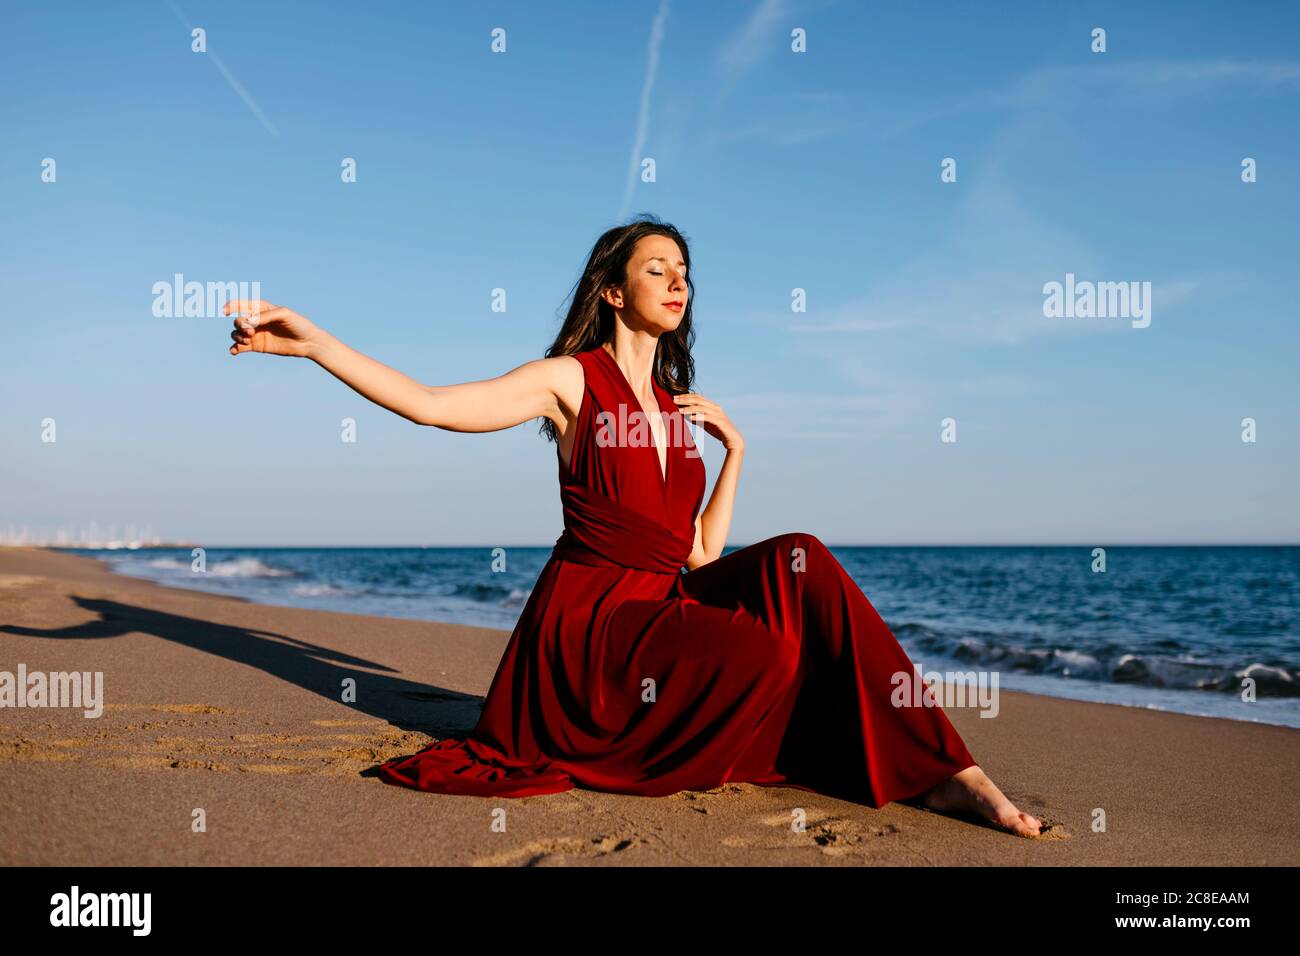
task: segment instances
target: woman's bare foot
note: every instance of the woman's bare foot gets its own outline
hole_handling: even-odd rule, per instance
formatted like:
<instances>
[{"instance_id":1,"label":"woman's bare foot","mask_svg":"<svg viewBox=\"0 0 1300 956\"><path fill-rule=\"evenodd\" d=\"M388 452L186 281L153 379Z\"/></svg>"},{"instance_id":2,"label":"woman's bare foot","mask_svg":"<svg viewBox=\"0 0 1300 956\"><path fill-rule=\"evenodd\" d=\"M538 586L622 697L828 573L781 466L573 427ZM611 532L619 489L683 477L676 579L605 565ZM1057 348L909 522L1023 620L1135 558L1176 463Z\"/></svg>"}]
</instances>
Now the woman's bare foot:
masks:
<instances>
[{"instance_id":1,"label":"woman's bare foot","mask_svg":"<svg viewBox=\"0 0 1300 956\"><path fill-rule=\"evenodd\" d=\"M1041 821L1029 814L1020 812L978 766L971 766L921 794L918 798L923 806L938 812L969 812L984 818L999 827L1020 836L1031 837L1041 835Z\"/></svg>"}]
</instances>

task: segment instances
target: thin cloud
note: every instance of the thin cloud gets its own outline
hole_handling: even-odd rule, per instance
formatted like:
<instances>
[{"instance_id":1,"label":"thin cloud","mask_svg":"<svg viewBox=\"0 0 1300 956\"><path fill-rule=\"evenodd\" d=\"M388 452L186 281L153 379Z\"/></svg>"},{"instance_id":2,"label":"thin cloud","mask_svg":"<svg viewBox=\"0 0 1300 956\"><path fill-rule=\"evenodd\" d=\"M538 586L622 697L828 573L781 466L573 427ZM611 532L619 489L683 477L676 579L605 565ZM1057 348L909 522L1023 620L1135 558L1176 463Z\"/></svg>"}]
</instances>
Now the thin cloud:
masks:
<instances>
[{"instance_id":1,"label":"thin cloud","mask_svg":"<svg viewBox=\"0 0 1300 956\"><path fill-rule=\"evenodd\" d=\"M278 132L269 119L238 80L233 75L216 54L208 50L204 55L209 59L222 77L231 88L237 94L258 120L272 135L278 137ZM186 28L192 32L194 27L188 20L172 0L166 0L169 6L177 18Z\"/></svg>"},{"instance_id":2,"label":"thin cloud","mask_svg":"<svg viewBox=\"0 0 1300 956\"><path fill-rule=\"evenodd\" d=\"M987 186L965 205L949 239L904 265L865 296L792 318L789 312L748 316L747 324L762 323L796 336L815 336L846 349L856 338L883 333L901 333L901 341L916 341L919 336L1018 346L1053 335L1130 334L1129 321L1065 321L1044 318L1042 284L1073 271L1080 280L1128 281L1142 278L1152 281L1159 322L1166 321L1170 310L1196 298L1204 284L1196 278L1129 275L1074 236L1026 211L1004 187Z\"/></svg>"},{"instance_id":3,"label":"thin cloud","mask_svg":"<svg viewBox=\"0 0 1300 956\"><path fill-rule=\"evenodd\" d=\"M664 27L669 11L669 0L662 0L652 25L649 43L647 68L642 89L636 136L631 155L620 219L627 215L636 185L643 152L648 134L651 100L664 33Z\"/></svg>"},{"instance_id":4,"label":"thin cloud","mask_svg":"<svg viewBox=\"0 0 1300 956\"><path fill-rule=\"evenodd\" d=\"M795 321L787 325L790 332L813 334L847 332L878 332L915 327L925 323L915 318L849 318L840 320L803 322Z\"/></svg>"},{"instance_id":5,"label":"thin cloud","mask_svg":"<svg viewBox=\"0 0 1300 956\"><path fill-rule=\"evenodd\" d=\"M974 112L1029 109L1046 105L1058 108L1080 97L1094 104L1097 94L1106 94L1129 100L1165 100L1178 97L1205 95L1213 91L1238 86L1283 90L1300 88L1300 61L1185 61L1163 60L1112 65L1103 63L1036 69L1020 75L999 88L976 92L940 107L914 110L903 121L884 128L883 136L887 139L955 115L964 116Z\"/></svg>"},{"instance_id":6,"label":"thin cloud","mask_svg":"<svg viewBox=\"0 0 1300 956\"><path fill-rule=\"evenodd\" d=\"M1018 201L1014 165L1025 145L1043 134L1039 126L1023 121L1000 131L943 238L894 270L861 298L809 314L806 324L785 314L780 324L792 333L819 332L821 340L848 344L855 336L898 330L907 338L925 337L1019 346L1050 335L1134 334L1128 320L1064 321L1044 317L1042 285L1071 273L1085 281L1152 281L1156 323L1168 322L1169 310L1195 297L1202 287L1196 278L1139 274L1110 259L1070 228L1069 221L1042 216Z\"/></svg>"},{"instance_id":7,"label":"thin cloud","mask_svg":"<svg viewBox=\"0 0 1300 956\"><path fill-rule=\"evenodd\" d=\"M787 16L785 0L761 0L753 14L723 46L718 53L718 66L726 82L733 83L758 62L769 49L770 34L774 26Z\"/></svg>"}]
</instances>

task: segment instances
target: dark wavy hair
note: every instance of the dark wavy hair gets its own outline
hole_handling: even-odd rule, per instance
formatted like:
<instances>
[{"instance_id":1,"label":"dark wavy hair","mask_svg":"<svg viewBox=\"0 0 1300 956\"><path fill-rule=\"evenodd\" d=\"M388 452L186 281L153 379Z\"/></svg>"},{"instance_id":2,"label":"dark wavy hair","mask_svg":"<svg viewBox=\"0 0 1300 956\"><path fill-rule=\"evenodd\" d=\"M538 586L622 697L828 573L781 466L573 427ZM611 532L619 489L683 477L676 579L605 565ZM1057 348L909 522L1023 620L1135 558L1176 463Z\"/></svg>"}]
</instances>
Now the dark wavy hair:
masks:
<instances>
[{"instance_id":1,"label":"dark wavy hair","mask_svg":"<svg viewBox=\"0 0 1300 956\"><path fill-rule=\"evenodd\" d=\"M637 242L648 235L661 235L673 239L680 249L686 268L689 293L682 320L673 332L660 334L651 374L662 387L672 395L690 392L694 380L692 312L695 296L688 243L678 229L650 214L643 213L627 223L607 230L593 246L582 274L572 290L567 314L553 344L546 350L545 357L572 355L601 345L612 336L615 320L614 311L600 295L608 287L621 285L627 281L627 266ZM551 442L558 439L554 423L547 417L540 428Z\"/></svg>"}]
</instances>

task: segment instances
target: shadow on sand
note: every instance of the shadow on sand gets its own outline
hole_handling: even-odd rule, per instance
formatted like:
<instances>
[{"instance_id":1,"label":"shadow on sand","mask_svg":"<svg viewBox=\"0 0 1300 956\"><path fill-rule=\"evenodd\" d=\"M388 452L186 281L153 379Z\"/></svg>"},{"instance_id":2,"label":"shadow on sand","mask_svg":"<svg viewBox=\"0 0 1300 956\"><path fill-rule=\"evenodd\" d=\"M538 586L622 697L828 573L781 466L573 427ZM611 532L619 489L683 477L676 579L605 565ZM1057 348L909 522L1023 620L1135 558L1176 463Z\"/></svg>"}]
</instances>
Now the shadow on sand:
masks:
<instances>
[{"instance_id":1,"label":"shadow on sand","mask_svg":"<svg viewBox=\"0 0 1300 956\"><path fill-rule=\"evenodd\" d=\"M273 676L337 702L342 702L345 678L356 681L356 701L345 704L353 710L387 722L403 730L427 733L435 737L462 736L472 729L482 708L483 698L403 679L391 667L281 634L221 624L106 600L71 596L77 606L98 616L93 620L70 627L45 629L0 624L0 633L47 639L105 639L132 633L148 634L206 653L259 669Z\"/></svg>"}]
</instances>

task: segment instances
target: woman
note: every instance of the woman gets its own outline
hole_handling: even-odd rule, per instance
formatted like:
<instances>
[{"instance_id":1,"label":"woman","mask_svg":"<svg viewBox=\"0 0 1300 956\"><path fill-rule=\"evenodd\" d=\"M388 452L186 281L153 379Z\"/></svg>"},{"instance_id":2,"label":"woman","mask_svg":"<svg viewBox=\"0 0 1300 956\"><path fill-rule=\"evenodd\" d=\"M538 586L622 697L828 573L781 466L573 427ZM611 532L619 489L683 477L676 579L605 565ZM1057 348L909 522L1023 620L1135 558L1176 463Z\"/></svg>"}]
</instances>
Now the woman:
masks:
<instances>
[{"instance_id":1,"label":"woman","mask_svg":"<svg viewBox=\"0 0 1300 956\"><path fill-rule=\"evenodd\" d=\"M692 391L692 285L687 242L674 227L647 216L603 234L590 254L563 326L546 356L492 380L428 387L353 350L286 307L235 301L232 356L251 351L311 358L366 398L414 422L460 432L499 431L539 417L556 446L565 525L512 634L476 727L467 738L443 740L378 768L386 782L434 792L518 798L574 788L656 796L738 782L796 788L880 806L907 798L940 812L977 815L1014 834L1035 836L1041 822L1016 808L979 768L939 706L894 706L899 680L916 678L915 668L862 592L818 538L801 532L779 535L722 557L744 450L742 435L717 404ZM712 496L702 512L706 473L684 419L697 423L727 450Z\"/></svg>"}]
</instances>

